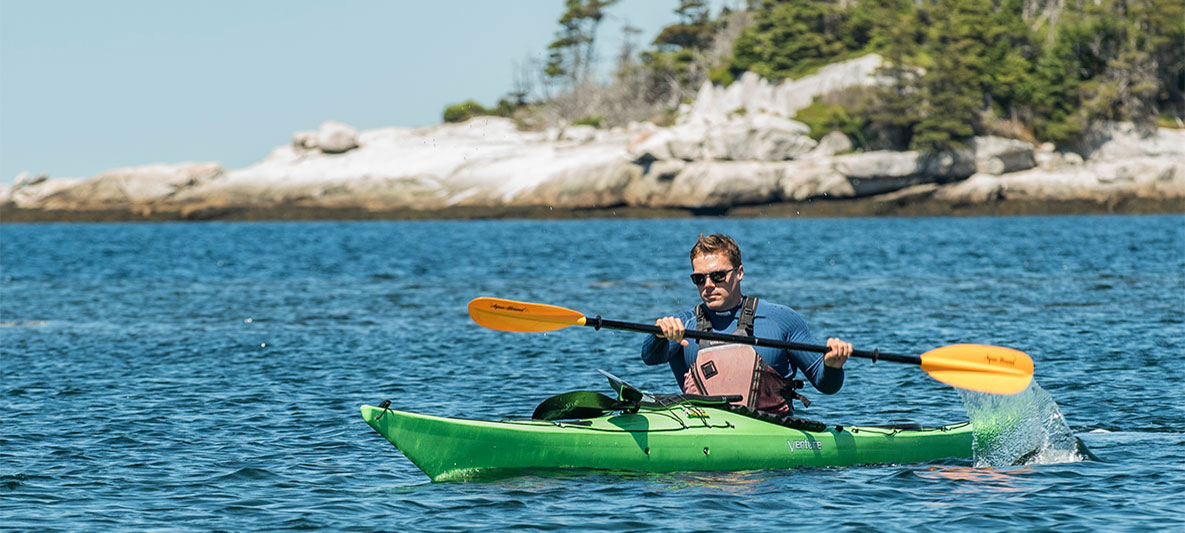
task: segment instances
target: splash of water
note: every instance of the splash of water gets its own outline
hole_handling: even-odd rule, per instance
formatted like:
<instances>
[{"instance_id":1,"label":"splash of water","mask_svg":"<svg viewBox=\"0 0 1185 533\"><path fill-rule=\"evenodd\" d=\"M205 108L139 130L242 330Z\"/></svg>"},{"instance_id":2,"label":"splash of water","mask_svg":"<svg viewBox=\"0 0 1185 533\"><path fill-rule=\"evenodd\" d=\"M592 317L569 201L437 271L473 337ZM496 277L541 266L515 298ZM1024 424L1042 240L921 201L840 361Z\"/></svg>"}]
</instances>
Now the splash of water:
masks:
<instances>
[{"instance_id":1,"label":"splash of water","mask_svg":"<svg viewBox=\"0 0 1185 533\"><path fill-rule=\"evenodd\" d=\"M963 390L959 392L974 427L973 452L976 467L996 467L1020 465L1076 462L1095 458L1082 442L1073 435L1052 396L1038 385L1035 378L1027 389L1017 394L1006 396Z\"/></svg>"}]
</instances>

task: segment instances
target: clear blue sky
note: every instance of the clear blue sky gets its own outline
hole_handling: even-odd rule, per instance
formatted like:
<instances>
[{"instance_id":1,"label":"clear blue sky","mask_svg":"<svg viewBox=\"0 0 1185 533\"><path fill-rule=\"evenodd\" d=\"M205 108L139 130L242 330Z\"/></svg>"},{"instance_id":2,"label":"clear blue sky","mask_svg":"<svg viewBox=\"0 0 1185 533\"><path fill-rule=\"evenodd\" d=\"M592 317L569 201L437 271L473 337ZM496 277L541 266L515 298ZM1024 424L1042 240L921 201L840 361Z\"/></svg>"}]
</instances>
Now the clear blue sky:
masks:
<instances>
[{"instance_id":1,"label":"clear blue sky","mask_svg":"<svg viewBox=\"0 0 1185 533\"><path fill-rule=\"evenodd\" d=\"M292 131L314 129L324 120L341 120L361 129L391 126L419 127L439 123L444 106L472 99L489 106L513 88L516 66L543 59L564 8L564 0L214 0L195 2L144 0L0 0L0 183L11 182L19 172L47 173L52 177L86 177L113 168L158 162L217 161L227 168L239 168L264 158L273 147L290 142ZM603 62L611 62L622 44L622 26L627 22L643 30L638 43L646 46L663 26L674 22L677 0L621 0L602 24L598 49Z\"/></svg>"}]
</instances>

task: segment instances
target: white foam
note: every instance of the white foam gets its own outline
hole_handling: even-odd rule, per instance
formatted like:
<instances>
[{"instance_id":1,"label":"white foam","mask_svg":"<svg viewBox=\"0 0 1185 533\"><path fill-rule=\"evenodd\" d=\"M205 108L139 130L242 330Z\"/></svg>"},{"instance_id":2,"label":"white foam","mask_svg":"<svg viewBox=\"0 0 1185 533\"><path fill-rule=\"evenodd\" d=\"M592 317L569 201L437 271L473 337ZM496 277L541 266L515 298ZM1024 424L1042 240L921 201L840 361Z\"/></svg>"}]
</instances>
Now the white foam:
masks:
<instances>
[{"instance_id":1,"label":"white foam","mask_svg":"<svg viewBox=\"0 0 1185 533\"><path fill-rule=\"evenodd\" d=\"M1017 394L1006 396L959 390L975 430L973 447L975 466L980 467L995 467L1036 464L1051 464L1083 461L1087 459L1080 450L1081 444L1072 433L1052 396L1033 380L1028 389Z\"/></svg>"}]
</instances>

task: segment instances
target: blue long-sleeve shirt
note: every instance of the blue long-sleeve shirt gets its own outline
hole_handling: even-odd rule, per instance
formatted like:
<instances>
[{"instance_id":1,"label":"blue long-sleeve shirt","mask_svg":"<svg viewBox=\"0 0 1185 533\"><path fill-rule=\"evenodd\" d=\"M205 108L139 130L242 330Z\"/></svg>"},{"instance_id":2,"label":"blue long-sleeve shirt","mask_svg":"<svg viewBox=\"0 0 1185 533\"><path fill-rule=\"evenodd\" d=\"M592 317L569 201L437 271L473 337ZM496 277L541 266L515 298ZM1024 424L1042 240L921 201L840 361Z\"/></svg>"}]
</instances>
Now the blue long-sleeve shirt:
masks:
<instances>
[{"instance_id":1,"label":"blue long-sleeve shirt","mask_svg":"<svg viewBox=\"0 0 1185 533\"><path fill-rule=\"evenodd\" d=\"M822 354L764 346L754 346L755 350L765 362L787 379L793 379L798 371L819 391L825 394L834 394L841 389L844 379L844 370L824 366ZM759 300L754 315L753 336L807 344L820 344L811 333L805 321L800 314L788 307ZM697 339L688 339L689 345L685 347L678 343L654 336L649 336L642 346L642 360L649 365L668 364L681 388L688 370L695 362L698 351ZM712 330L717 333L734 334L740 309L739 305L733 309L721 312L708 310L707 317L712 323ZM696 330L696 317L693 309L673 315L681 318L687 330Z\"/></svg>"}]
</instances>

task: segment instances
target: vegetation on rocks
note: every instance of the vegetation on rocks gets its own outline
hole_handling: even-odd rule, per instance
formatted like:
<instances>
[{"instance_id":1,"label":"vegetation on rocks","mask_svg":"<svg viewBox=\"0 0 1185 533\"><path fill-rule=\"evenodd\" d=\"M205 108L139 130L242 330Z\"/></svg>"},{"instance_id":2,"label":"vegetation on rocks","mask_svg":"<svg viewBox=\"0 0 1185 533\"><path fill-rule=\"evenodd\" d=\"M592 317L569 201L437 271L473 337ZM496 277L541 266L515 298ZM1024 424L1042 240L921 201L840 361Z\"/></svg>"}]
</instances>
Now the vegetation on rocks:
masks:
<instances>
[{"instance_id":1,"label":"vegetation on rocks","mask_svg":"<svg viewBox=\"0 0 1185 533\"><path fill-rule=\"evenodd\" d=\"M566 10L537 85L526 76L498 109L477 113L510 116L527 110L538 119L532 123L571 122L584 117L603 117L600 126L618 126L634 120L670 121L677 107L691 98L706 79L726 85L748 71L772 80L803 77L828 64L873 52L886 57L886 86L817 103L800 115L816 138L834 129L843 131L864 148L938 151L963 146L972 136L990 134L1073 146L1102 122L1129 121L1146 128L1180 124L1185 112L1185 5L1178 0L753 0L713 15L703 0L674 1L673 20L645 50L627 38L611 80L595 80L596 30L618 0L565 0ZM482 107L471 104L460 111L451 106L447 119L470 116Z\"/></svg>"}]
</instances>

